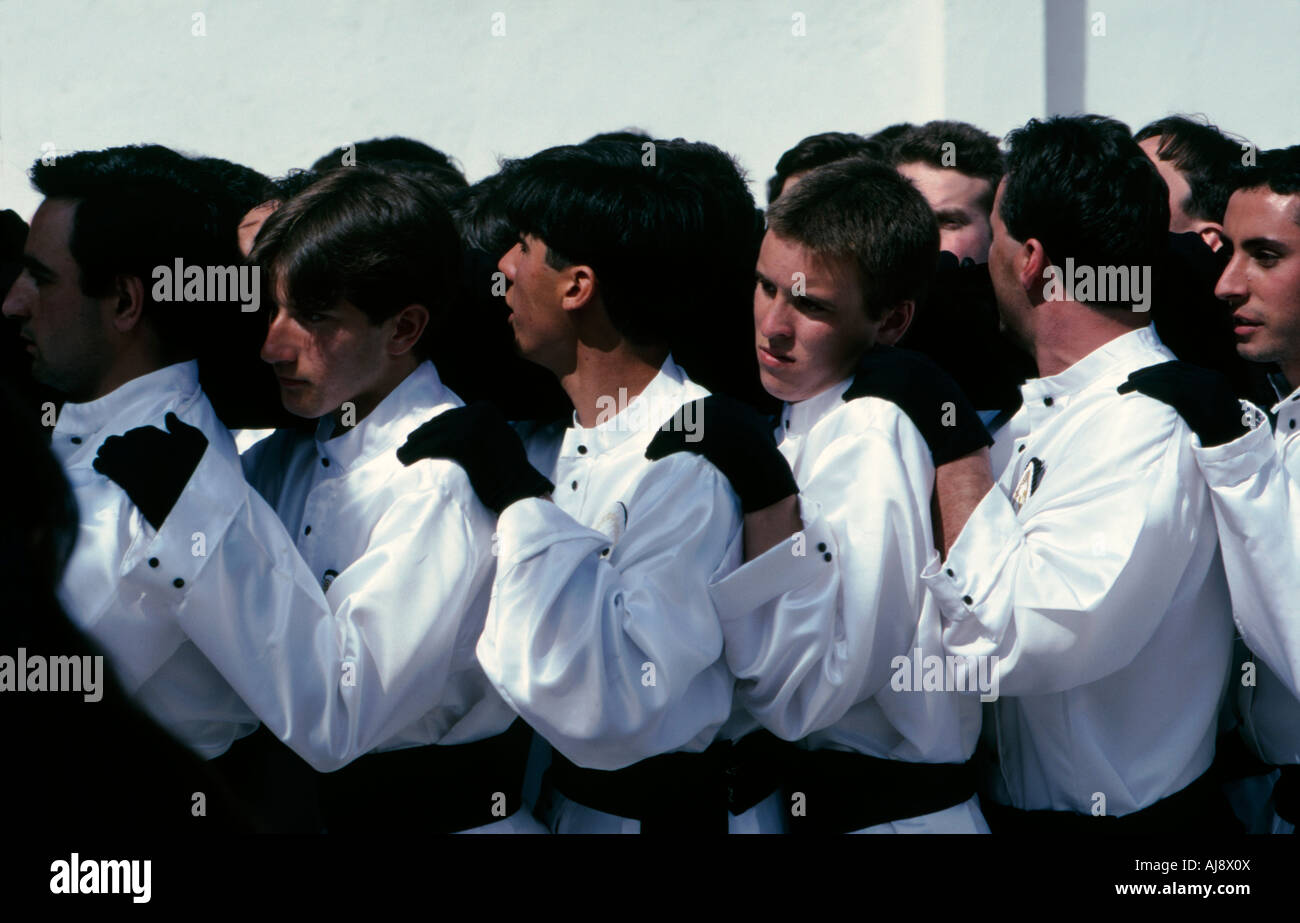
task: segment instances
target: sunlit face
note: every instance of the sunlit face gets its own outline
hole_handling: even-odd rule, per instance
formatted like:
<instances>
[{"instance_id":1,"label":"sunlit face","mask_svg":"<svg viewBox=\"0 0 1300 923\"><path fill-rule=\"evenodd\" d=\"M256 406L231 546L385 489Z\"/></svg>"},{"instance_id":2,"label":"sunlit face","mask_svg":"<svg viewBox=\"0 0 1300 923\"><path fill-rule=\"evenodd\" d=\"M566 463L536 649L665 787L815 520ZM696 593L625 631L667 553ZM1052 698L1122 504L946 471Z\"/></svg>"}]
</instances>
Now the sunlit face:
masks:
<instances>
[{"instance_id":1,"label":"sunlit face","mask_svg":"<svg viewBox=\"0 0 1300 923\"><path fill-rule=\"evenodd\" d=\"M1169 190L1170 232L1181 233L1198 230L1198 222L1184 211L1183 206L1191 192L1190 185L1183 175L1171 161L1160 159L1156 153L1163 139L1158 136L1139 141L1139 146L1153 163Z\"/></svg>"},{"instance_id":2,"label":"sunlit face","mask_svg":"<svg viewBox=\"0 0 1300 923\"><path fill-rule=\"evenodd\" d=\"M940 229L940 249L954 253L959 260L969 258L978 263L986 262L991 240L990 218L983 205L992 188L988 180L965 175L954 168L938 168L919 162L898 165L897 171L912 182L921 193L934 212Z\"/></svg>"},{"instance_id":3,"label":"sunlit face","mask_svg":"<svg viewBox=\"0 0 1300 923\"><path fill-rule=\"evenodd\" d=\"M272 364L279 382L282 403L288 411L300 417L315 418L338 410L346 400L356 404L358 418L363 416L383 398L388 349L396 321L391 318L376 326L361 310L344 300L331 307L308 310L287 305L282 291L278 293L261 354L262 359Z\"/></svg>"},{"instance_id":4,"label":"sunlit face","mask_svg":"<svg viewBox=\"0 0 1300 923\"><path fill-rule=\"evenodd\" d=\"M561 302L569 280L562 272L551 267L546 260L547 246L542 240L531 235L521 235L520 240L498 261L498 268L505 274L508 284L504 300L510 311L509 319L520 354L526 359L554 369L573 340L572 329Z\"/></svg>"},{"instance_id":5,"label":"sunlit face","mask_svg":"<svg viewBox=\"0 0 1300 923\"><path fill-rule=\"evenodd\" d=\"M1232 254L1214 293L1233 309L1233 326L1239 355L1251 361L1280 363L1294 387L1300 382L1293 379L1300 374L1300 224L1300 196L1275 194L1266 187L1234 191L1229 201L1223 224Z\"/></svg>"},{"instance_id":6,"label":"sunlit face","mask_svg":"<svg viewBox=\"0 0 1300 923\"><path fill-rule=\"evenodd\" d=\"M768 393L783 401L796 402L816 395L849 376L861 355L874 344L882 322L868 319L858 270L852 260L826 258L769 230L764 236L757 263L754 302L756 346L761 382Z\"/></svg>"},{"instance_id":7,"label":"sunlit face","mask_svg":"<svg viewBox=\"0 0 1300 923\"><path fill-rule=\"evenodd\" d=\"M69 249L77 201L65 199L45 199L33 217L23 254L24 270L12 286L3 304L3 316L17 322L28 352L32 357L32 375L39 381L63 393L76 402L98 398L101 384L111 367L113 355L112 336L113 297L90 297L80 290L80 270Z\"/></svg>"}]
</instances>

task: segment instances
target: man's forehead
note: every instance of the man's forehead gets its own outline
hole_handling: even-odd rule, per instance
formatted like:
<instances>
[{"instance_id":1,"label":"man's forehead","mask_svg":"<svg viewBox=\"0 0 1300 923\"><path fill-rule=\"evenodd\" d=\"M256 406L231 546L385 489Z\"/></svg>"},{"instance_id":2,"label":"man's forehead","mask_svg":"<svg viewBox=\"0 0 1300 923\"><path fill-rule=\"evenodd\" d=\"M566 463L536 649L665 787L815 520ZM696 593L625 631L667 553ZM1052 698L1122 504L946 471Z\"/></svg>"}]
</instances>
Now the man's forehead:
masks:
<instances>
[{"instance_id":1,"label":"man's forehead","mask_svg":"<svg viewBox=\"0 0 1300 923\"><path fill-rule=\"evenodd\" d=\"M773 274L769 280L781 288L790 289L794 281L790 276L795 272L803 272L806 289L809 294L829 295L858 283L856 263L849 257L819 253L798 242L781 236L769 229L764 236L760 250L758 270L766 275ZM784 274L787 278L781 278L774 274Z\"/></svg>"},{"instance_id":2,"label":"man's forehead","mask_svg":"<svg viewBox=\"0 0 1300 923\"><path fill-rule=\"evenodd\" d=\"M1266 186L1253 189L1242 189L1232 193L1225 216L1225 230L1233 240L1242 240L1258 236L1300 239L1300 195L1275 193Z\"/></svg>"},{"instance_id":3,"label":"man's forehead","mask_svg":"<svg viewBox=\"0 0 1300 923\"><path fill-rule=\"evenodd\" d=\"M62 236L65 242L70 235L72 222L80 200L64 198L45 198L32 216L31 231L56 238Z\"/></svg>"},{"instance_id":4,"label":"man's forehead","mask_svg":"<svg viewBox=\"0 0 1300 923\"><path fill-rule=\"evenodd\" d=\"M59 261L72 262L70 247L72 226L78 200L46 198L39 206L33 216L25 246L25 252L52 267Z\"/></svg>"},{"instance_id":5,"label":"man's forehead","mask_svg":"<svg viewBox=\"0 0 1300 923\"><path fill-rule=\"evenodd\" d=\"M991 185L988 180L965 174L955 167L947 168L938 168L919 162L898 165L898 172L913 182L934 211L970 207L990 191Z\"/></svg>"}]
</instances>

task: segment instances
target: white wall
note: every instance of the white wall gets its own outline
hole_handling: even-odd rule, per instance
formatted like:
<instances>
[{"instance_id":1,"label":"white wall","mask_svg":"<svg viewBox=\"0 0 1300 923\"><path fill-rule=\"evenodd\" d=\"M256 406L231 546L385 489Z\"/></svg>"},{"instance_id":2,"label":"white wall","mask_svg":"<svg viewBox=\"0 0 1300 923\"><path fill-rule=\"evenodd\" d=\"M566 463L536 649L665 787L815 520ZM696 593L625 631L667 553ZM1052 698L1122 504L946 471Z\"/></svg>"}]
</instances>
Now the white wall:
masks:
<instances>
[{"instance_id":1,"label":"white wall","mask_svg":"<svg viewBox=\"0 0 1300 923\"><path fill-rule=\"evenodd\" d=\"M954 116L1001 134L1045 110L1049 94L1119 116L1135 126L1170 111L1198 110L1266 147L1300 140L1296 98L1300 61L1292 47L1300 30L1300 3L1279 0L987 0L472 0L397 0L390 2L199 0L0 0L0 205L29 215L38 201L24 175L47 141L63 152L146 140L241 161L274 175L306 164L340 143L403 133L430 142L460 159L472 181L494 171L497 156L514 156L634 124L659 135L707 139L736 154L752 176L757 197L779 153L808 133L831 129L869 131L895 121ZM1094 12L1106 14L1106 36L1090 35ZM493 36L493 13L504 13L505 35ZM203 12L205 36L194 36L194 12ZM802 13L805 34L798 36L794 13Z\"/></svg>"}]
</instances>

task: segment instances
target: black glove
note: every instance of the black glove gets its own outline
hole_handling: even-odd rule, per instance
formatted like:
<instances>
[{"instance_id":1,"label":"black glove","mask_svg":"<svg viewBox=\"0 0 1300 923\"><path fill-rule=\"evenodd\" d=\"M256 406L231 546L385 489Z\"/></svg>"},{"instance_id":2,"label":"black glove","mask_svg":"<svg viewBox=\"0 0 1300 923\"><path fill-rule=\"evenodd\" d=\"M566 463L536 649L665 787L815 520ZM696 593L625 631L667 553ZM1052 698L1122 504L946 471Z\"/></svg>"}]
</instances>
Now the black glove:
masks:
<instances>
[{"instance_id":1,"label":"black glove","mask_svg":"<svg viewBox=\"0 0 1300 923\"><path fill-rule=\"evenodd\" d=\"M483 401L445 411L414 430L395 454L406 467L423 458L439 458L451 460L464 469L477 496L484 505L499 515L506 507L518 500L550 493L554 485L529 463L521 439L493 404Z\"/></svg>"},{"instance_id":2,"label":"black glove","mask_svg":"<svg viewBox=\"0 0 1300 923\"><path fill-rule=\"evenodd\" d=\"M925 356L908 350L878 345L869 351L860 362L855 379L841 399L847 401L866 396L877 397L894 403L908 416L926 441L936 467L991 445L993 441L971 403L952 377Z\"/></svg>"},{"instance_id":3,"label":"black glove","mask_svg":"<svg viewBox=\"0 0 1300 923\"><path fill-rule=\"evenodd\" d=\"M108 437L100 447L93 463L94 470L108 477L120 486L156 531L160 528L201 460L209 441L200 430L181 421L173 411L165 415L166 431L152 426L134 428L122 435Z\"/></svg>"},{"instance_id":4,"label":"black glove","mask_svg":"<svg viewBox=\"0 0 1300 923\"><path fill-rule=\"evenodd\" d=\"M1181 361L1172 360L1135 371L1116 389L1122 394L1137 391L1171 406L1182 418L1199 438L1203 447L1217 446L1233 441L1249 430L1242 408L1228 380L1223 374Z\"/></svg>"},{"instance_id":5,"label":"black glove","mask_svg":"<svg viewBox=\"0 0 1300 923\"><path fill-rule=\"evenodd\" d=\"M764 508L798 492L798 487L784 457L777 448L770 423L751 407L730 397L714 394L686 405L652 439L645 452L646 459L658 460L676 452L685 451L699 454L715 466L727 479L740 500L743 513L749 513ZM685 423L694 423L694 430L687 433Z\"/></svg>"}]
</instances>

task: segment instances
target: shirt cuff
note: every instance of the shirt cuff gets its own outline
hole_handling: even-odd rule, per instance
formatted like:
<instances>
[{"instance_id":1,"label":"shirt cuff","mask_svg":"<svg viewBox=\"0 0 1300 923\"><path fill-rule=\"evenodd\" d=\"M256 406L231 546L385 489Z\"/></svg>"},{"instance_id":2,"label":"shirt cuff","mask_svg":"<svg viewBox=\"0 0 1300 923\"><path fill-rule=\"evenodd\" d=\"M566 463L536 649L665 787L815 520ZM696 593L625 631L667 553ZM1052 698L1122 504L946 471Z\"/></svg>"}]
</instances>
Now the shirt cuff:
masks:
<instances>
[{"instance_id":1,"label":"shirt cuff","mask_svg":"<svg viewBox=\"0 0 1300 923\"><path fill-rule=\"evenodd\" d=\"M123 564L124 580L143 583L147 589L168 594L179 604L225 534L237 511L247 500L248 485L238 467L229 463L213 446L209 446L173 508L150 543L134 546L132 553Z\"/></svg>"},{"instance_id":2,"label":"shirt cuff","mask_svg":"<svg viewBox=\"0 0 1300 923\"><path fill-rule=\"evenodd\" d=\"M979 609L996 587L1010 557L1023 541L1023 530L1010 501L999 486L995 485L976 507L950 550L946 560L940 561L938 554L933 556L921 574L922 580L935 597L945 617L957 623L977 614Z\"/></svg>"},{"instance_id":3,"label":"shirt cuff","mask_svg":"<svg viewBox=\"0 0 1300 923\"><path fill-rule=\"evenodd\" d=\"M605 534L582 526L552 501L539 498L527 498L511 504L500 515L497 526L498 573L504 573L525 560L563 541L570 540L587 540L604 548L614 544Z\"/></svg>"},{"instance_id":4,"label":"shirt cuff","mask_svg":"<svg viewBox=\"0 0 1300 923\"><path fill-rule=\"evenodd\" d=\"M725 577L710 584L709 591L720 618L725 621L750 615L765 604L782 595L801 588L826 575L826 571L834 566L838 551L833 535L817 503L800 495L801 518L804 528L731 572ZM813 508L812 518L805 515L807 506Z\"/></svg>"}]
</instances>

